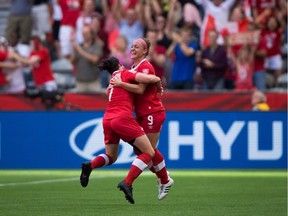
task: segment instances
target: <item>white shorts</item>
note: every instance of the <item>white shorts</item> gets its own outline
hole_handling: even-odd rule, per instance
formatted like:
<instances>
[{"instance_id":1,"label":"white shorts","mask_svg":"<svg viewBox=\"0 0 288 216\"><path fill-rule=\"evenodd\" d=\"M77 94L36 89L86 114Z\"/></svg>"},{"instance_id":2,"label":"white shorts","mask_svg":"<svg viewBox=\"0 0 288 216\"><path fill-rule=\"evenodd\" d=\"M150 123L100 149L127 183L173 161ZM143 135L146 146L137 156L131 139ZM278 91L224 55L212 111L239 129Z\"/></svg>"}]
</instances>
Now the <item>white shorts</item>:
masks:
<instances>
[{"instance_id":1,"label":"white shorts","mask_svg":"<svg viewBox=\"0 0 288 216\"><path fill-rule=\"evenodd\" d=\"M61 56L63 56L64 57L72 54L72 47L71 40L71 36L74 32L74 31L73 27L65 25L61 25L60 28L59 32L60 50Z\"/></svg>"},{"instance_id":2,"label":"white shorts","mask_svg":"<svg viewBox=\"0 0 288 216\"><path fill-rule=\"evenodd\" d=\"M271 56L272 57L267 57L265 60L265 69L272 70L281 70L283 66L283 64L282 59L280 53L279 55Z\"/></svg>"},{"instance_id":3,"label":"white shorts","mask_svg":"<svg viewBox=\"0 0 288 216\"><path fill-rule=\"evenodd\" d=\"M34 6L33 5L32 11L33 21L33 25L32 34L35 35L40 36L46 33L52 32L51 31L52 27L51 26L49 12L48 5L46 4L42 4Z\"/></svg>"}]
</instances>

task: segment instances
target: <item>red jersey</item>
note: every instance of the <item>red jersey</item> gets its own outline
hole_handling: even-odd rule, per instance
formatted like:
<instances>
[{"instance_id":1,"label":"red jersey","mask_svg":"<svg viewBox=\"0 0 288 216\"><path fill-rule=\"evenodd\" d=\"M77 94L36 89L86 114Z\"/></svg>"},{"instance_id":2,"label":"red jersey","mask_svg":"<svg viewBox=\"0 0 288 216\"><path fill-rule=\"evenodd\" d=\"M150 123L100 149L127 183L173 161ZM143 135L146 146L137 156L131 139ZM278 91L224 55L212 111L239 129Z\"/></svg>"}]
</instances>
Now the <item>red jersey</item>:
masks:
<instances>
[{"instance_id":1,"label":"red jersey","mask_svg":"<svg viewBox=\"0 0 288 216\"><path fill-rule=\"evenodd\" d=\"M279 30L272 31L264 30L263 35L263 36L265 39L267 49L267 53L266 57L270 57L276 55L281 54L280 46L281 46L280 40L281 38L281 34Z\"/></svg>"},{"instance_id":2,"label":"red jersey","mask_svg":"<svg viewBox=\"0 0 288 216\"><path fill-rule=\"evenodd\" d=\"M110 89L109 90L109 101L104 115L104 119L112 119L127 116L132 116L133 112L133 108L134 104L135 94L124 89L119 87L114 87ZM136 73L132 71L126 70L128 69L125 69L116 71L112 74L112 78L117 75L119 74L121 76L121 80L128 83L136 83L135 80Z\"/></svg>"},{"instance_id":3,"label":"red jersey","mask_svg":"<svg viewBox=\"0 0 288 216\"><path fill-rule=\"evenodd\" d=\"M3 72L2 68L0 66L0 85L2 85L6 84L6 79ZM0 50L0 61L3 62L7 59L8 55L8 53L2 50Z\"/></svg>"},{"instance_id":4,"label":"red jersey","mask_svg":"<svg viewBox=\"0 0 288 216\"><path fill-rule=\"evenodd\" d=\"M59 4L61 8L63 16L62 20L61 21L61 25L66 25L70 26L75 27L77 18L78 18L81 10L82 2L84 1L80 0L59 0Z\"/></svg>"},{"instance_id":5,"label":"red jersey","mask_svg":"<svg viewBox=\"0 0 288 216\"><path fill-rule=\"evenodd\" d=\"M32 51L30 55L30 58L33 58L33 56L36 56L40 58L40 60L39 64L33 66L33 71L32 69L33 76L36 86L40 86L49 81L55 80L54 79L53 73L51 67L50 55L48 49L41 47L39 51Z\"/></svg>"},{"instance_id":6,"label":"red jersey","mask_svg":"<svg viewBox=\"0 0 288 216\"><path fill-rule=\"evenodd\" d=\"M266 70L265 69L265 65L264 67L265 61L265 57L266 59L265 55L264 57L255 56L254 63L254 71ZM267 50L265 41L264 37L261 36L257 48L258 51Z\"/></svg>"},{"instance_id":7,"label":"red jersey","mask_svg":"<svg viewBox=\"0 0 288 216\"><path fill-rule=\"evenodd\" d=\"M253 86L252 74L253 72L253 65L248 63L243 63L245 64L239 64L237 68L237 73L236 80L235 85L236 83L236 90L247 90L255 88Z\"/></svg>"},{"instance_id":8,"label":"red jersey","mask_svg":"<svg viewBox=\"0 0 288 216\"><path fill-rule=\"evenodd\" d=\"M157 86L154 84L148 84L143 95L137 95L135 99L135 111L137 116L143 116L151 114L156 112L165 110L160 97L157 92ZM155 71L152 65L145 59L143 59L137 66L133 65L132 70L146 74L151 74L155 75Z\"/></svg>"}]
</instances>

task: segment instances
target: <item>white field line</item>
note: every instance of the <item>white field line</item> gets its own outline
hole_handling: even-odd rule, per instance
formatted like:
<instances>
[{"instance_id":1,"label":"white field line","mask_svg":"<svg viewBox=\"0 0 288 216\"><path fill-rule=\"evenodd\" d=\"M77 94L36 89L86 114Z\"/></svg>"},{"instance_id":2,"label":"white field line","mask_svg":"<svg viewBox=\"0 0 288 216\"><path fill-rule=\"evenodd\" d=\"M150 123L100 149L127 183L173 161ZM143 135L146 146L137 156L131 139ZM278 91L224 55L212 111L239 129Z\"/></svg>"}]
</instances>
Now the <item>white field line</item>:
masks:
<instances>
[{"instance_id":1,"label":"white field line","mask_svg":"<svg viewBox=\"0 0 288 216\"><path fill-rule=\"evenodd\" d=\"M80 180L79 177L73 177L69 178L51 179L44 180L32 181L24 182L6 183L0 183L0 187L17 186L33 185L46 184L52 183L65 182L78 181ZM98 176L91 176L90 179L96 179L112 177L123 177L126 175L123 173L116 173L112 174L107 174L109 175L102 174ZM149 173L143 172L142 175L152 175Z\"/></svg>"},{"instance_id":2,"label":"white field line","mask_svg":"<svg viewBox=\"0 0 288 216\"><path fill-rule=\"evenodd\" d=\"M79 178L74 177L72 178L55 179L43 180L34 181L24 182L8 183L4 183L0 184L0 187L12 186L29 185L45 184L49 183L66 182L78 180Z\"/></svg>"},{"instance_id":3,"label":"white field line","mask_svg":"<svg viewBox=\"0 0 288 216\"><path fill-rule=\"evenodd\" d=\"M287 177L287 173L285 172L276 173L266 172L223 172L218 173L216 172L216 176L221 177ZM13 186L30 185L46 184L53 183L64 182L79 181L79 177L70 177L70 178L48 179L33 181L24 182L4 183L0 183L0 188L3 187ZM204 171L206 172L194 172L189 173L185 172L179 172L173 173L173 175L181 177L181 176L194 177L215 177L215 173L215 172L208 172ZM90 179L96 179L114 177L124 177L127 173L128 172L120 173L114 173L112 172L107 174L103 173L99 173L99 175L91 176L90 175ZM147 171L145 171L140 175L142 176L146 176L153 175L153 174Z\"/></svg>"}]
</instances>

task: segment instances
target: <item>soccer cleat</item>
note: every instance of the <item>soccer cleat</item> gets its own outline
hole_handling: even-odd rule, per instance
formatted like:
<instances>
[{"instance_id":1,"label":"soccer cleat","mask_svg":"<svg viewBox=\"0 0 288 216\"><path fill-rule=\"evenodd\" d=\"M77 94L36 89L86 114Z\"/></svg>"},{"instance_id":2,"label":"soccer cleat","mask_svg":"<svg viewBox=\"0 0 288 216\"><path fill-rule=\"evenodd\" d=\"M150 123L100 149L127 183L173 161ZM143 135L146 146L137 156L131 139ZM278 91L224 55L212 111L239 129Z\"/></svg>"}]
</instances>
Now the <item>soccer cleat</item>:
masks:
<instances>
[{"instance_id":1,"label":"soccer cleat","mask_svg":"<svg viewBox=\"0 0 288 216\"><path fill-rule=\"evenodd\" d=\"M117 187L119 188L119 190L123 191L125 195L126 200L127 200L132 204L136 203L134 201L134 200L132 192L133 189L131 184L130 186L125 183L125 181L123 181L119 183Z\"/></svg>"},{"instance_id":2,"label":"soccer cleat","mask_svg":"<svg viewBox=\"0 0 288 216\"><path fill-rule=\"evenodd\" d=\"M161 180L159 177L157 180L158 192L158 194L160 194L161 188ZM170 173L171 172L167 171L168 181L170 178Z\"/></svg>"},{"instance_id":3,"label":"soccer cleat","mask_svg":"<svg viewBox=\"0 0 288 216\"><path fill-rule=\"evenodd\" d=\"M82 171L80 177L80 182L82 186L82 187L86 187L88 185L90 173L92 172L91 163L89 162L84 162L86 163L82 163Z\"/></svg>"},{"instance_id":4,"label":"soccer cleat","mask_svg":"<svg viewBox=\"0 0 288 216\"><path fill-rule=\"evenodd\" d=\"M160 184L160 188L158 196L158 200L162 200L163 199L167 196L170 189L174 183L174 180L173 179L169 177L169 179L168 183L164 184Z\"/></svg>"}]
</instances>

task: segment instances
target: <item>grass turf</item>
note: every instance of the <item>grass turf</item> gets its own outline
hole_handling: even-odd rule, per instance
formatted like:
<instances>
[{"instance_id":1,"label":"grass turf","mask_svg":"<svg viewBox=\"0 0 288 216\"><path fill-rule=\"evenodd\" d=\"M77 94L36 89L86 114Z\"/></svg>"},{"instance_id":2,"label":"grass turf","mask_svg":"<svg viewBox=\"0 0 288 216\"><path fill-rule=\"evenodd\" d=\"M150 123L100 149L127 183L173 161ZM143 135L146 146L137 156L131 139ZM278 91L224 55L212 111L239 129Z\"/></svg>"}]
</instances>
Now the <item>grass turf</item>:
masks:
<instances>
[{"instance_id":1,"label":"grass turf","mask_svg":"<svg viewBox=\"0 0 288 216\"><path fill-rule=\"evenodd\" d=\"M287 216L287 171L188 171L170 170L175 183L166 199L157 201L156 177L148 172L144 172L133 184L135 204L131 205L125 200L123 192L119 191L116 187L126 174L128 170L97 170L92 172L89 184L86 189L81 187L79 181L80 170L76 171L68 170L0 170L0 215L7 216L39 216L88 216L92 215L117 216L128 215L139 216L154 216L172 216L176 215L183 216L268 216Z\"/></svg>"}]
</instances>

